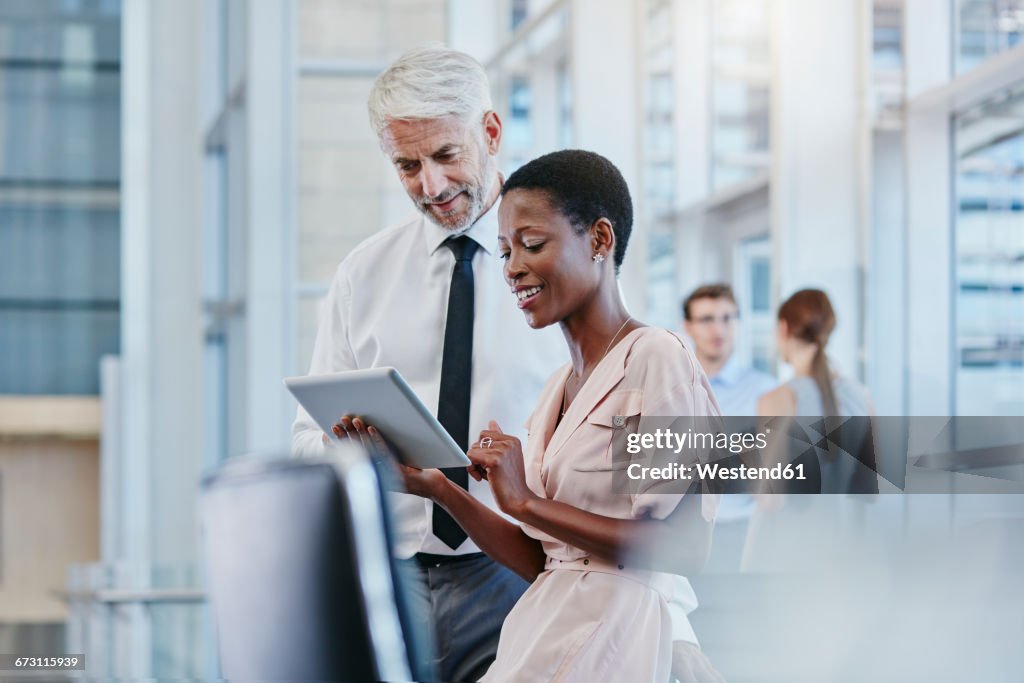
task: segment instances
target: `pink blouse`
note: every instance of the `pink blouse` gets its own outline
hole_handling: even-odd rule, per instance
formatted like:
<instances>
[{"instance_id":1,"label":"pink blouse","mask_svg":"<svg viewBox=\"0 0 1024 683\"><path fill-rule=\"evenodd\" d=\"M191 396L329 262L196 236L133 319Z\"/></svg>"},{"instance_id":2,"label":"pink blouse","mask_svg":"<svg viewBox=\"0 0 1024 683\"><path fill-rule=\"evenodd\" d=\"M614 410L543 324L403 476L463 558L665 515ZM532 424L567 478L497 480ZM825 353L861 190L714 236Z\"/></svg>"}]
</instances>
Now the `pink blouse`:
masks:
<instances>
[{"instance_id":1,"label":"pink blouse","mask_svg":"<svg viewBox=\"0 0 1024 683\"><path fill-rule=\"evenodd\" d=\"M533 414L525 423L529 434L524 453L527 484L536 494L598 514L619 519L666 518L679 504L683 493L614 493L613 478L612 433L622 425L614 417L720 415L719 407L703 370L680 336L662 328L640 327L619 341L599 363L559 422L565 383L572 369L570 364L556 371L546 384ZM523 525L524 532L541 542L548 557L570 562L586 556L585 552L528 525ZM718 497L707 495L702 497L702 514L709 522L714 516Z\"/></svg>"}]
</instances>

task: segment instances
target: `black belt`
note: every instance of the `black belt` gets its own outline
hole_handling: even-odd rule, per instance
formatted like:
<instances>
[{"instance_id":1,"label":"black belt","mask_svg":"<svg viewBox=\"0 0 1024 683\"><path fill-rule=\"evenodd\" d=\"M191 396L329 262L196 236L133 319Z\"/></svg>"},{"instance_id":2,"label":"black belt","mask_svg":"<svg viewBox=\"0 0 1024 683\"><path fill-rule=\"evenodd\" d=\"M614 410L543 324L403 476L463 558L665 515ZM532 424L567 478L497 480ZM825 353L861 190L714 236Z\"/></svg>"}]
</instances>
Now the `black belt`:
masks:
<instances>
[{"instance_id":1,"label":"black belt","mask_svg":"<svg viewBox=\"0 0 1024 683\"><path fill-rule=\"evenodd\" d=\"M447 555L424 553L418 553L414 555L414 558L420 566L425 568L456 564L467 562L481 558L486 555L482 552L481 552L454 555Z\"/></svg>"}]
</instances>

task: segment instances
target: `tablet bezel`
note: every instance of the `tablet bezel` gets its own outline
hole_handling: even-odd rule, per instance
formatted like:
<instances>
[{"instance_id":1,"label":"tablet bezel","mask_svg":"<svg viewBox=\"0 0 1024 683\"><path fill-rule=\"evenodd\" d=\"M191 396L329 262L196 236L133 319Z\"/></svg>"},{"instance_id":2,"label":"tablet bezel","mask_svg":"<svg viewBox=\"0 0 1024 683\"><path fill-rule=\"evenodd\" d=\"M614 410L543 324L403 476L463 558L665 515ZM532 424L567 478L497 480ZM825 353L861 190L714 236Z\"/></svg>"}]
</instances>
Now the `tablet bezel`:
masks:
<instances>
[{"instance_id":1,"label":"tablet bezel","mask_svg":"<svg viewBox=\"0 0 1024 683\"><path fill-rule=\"evenodd\" d=\"M421 469L434 468L467 467L472 463L402 377L398 370L390 366L370 369L285 378L284 385L334 443L340 440L331 430L342 415L362 416L367 423L375 426L392 445L400 462Z\"/></svg>"}]
</instances>

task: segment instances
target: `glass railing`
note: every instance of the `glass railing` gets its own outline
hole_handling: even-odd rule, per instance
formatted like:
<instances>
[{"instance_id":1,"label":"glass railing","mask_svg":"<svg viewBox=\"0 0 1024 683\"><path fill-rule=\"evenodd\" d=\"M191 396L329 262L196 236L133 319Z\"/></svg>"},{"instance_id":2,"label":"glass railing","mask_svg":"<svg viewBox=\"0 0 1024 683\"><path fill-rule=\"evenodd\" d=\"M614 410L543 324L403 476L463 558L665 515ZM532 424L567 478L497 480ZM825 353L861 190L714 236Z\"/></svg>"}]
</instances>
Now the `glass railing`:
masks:
<instances>
[{"instance_id":1,"label":"glass railing","mask_svg":"<svg viewBox=\"0 0 1024 683\"><path fill-rule=\"evenodd\" d=\"M192 567L158 567L148 571L127 565L90 564L72 566L68 574L67 591L63 594L68 606L66 630L66 652L85 655L86 670L77 674L83 678L104 680L135 679L211 681L219 678L215 632L210 609L200 585L199 573Z\"/></svg>"}]
</instances>

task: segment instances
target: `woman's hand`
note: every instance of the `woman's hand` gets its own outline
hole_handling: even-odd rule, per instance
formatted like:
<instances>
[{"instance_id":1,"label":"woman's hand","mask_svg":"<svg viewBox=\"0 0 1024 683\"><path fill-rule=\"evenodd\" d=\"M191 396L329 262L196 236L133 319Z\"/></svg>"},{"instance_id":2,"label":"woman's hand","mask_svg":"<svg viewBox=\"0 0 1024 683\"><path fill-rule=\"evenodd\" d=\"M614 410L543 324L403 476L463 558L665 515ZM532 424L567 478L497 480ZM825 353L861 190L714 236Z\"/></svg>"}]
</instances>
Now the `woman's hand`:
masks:
<instances>
[{"instance_id":1,"label":"woman's hand","mask_svg":"<svg viewBox=\"0 0 1024 683\"><path fill-rule=\"evenodd\" d=\"M481 432L478 440L467 454L473 464L468 473L476 479L487 479L492 487L495 499L500 509L506 513L518 518L527 502L539 497L526 485L525 467L521 444L518 438L503 433L496 422L491 421L488 429Z\"/></svg>"},{"instance_id":2,"label":"woman's hand","mask_svg":"<svg viewBox=\"0 0 1024 683\"><path fill-rule=\"evenodd\" d=\"M401 479L403 486L400 491L428 498L435 498L442 489L449 484L444 474L439 469L428 469L422 470L404 465L399 462L393 450L376 427L366 424L361 418L347 415L341 417L334 427L334 433L341 439L357 439L369 454L376 459L383 459L396 465L396 479Z\"/></svg>"}]
</instances>

